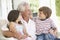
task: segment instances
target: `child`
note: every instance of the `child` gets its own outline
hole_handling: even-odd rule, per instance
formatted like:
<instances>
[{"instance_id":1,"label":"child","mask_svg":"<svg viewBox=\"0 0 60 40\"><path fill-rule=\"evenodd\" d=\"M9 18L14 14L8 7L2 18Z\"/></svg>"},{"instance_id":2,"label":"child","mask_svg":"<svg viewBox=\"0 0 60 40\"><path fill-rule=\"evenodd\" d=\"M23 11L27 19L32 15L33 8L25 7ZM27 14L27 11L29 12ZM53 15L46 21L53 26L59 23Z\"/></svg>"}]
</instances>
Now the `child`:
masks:
<instances>
[{"instance_id":1,"label":"child","mask_svg":"<svg viewBox=\"0 0 60 40\"><path fill-rule=\"evenodd\" d=\"M33 19L36 22L36 32L37 32L37 39L36 40L48 40L47 35L51 33L49 31L51 27L55 27L55 25L54 24L53 21L50 18L52 12L51 9L47 7L41 7L41 8L39 8L39 17L38 18L35 18ZM52 37L54 39L53 37ZM51 39L51 40L53 40ZM53 34L54 34L54 33ZM52 35L52 34L51 34Z\"/></svg>"},{"instance_id":2,"label":"child","mask_svg":"<svg viewBox=\"0 0 60 40\"><path fill-rule=\"evenodd\" d=\"M13 32L14 34L18 34L16 35L18 40L26 40L27 37L30 37L27 33L25 28L23 24L22 24L20 20L21 16L19 15L19 11L18 10L14 10L10 11L10 13L8 14L8 18L9 24L8 25L9 31Z\"/></svg>"}]
</instances>

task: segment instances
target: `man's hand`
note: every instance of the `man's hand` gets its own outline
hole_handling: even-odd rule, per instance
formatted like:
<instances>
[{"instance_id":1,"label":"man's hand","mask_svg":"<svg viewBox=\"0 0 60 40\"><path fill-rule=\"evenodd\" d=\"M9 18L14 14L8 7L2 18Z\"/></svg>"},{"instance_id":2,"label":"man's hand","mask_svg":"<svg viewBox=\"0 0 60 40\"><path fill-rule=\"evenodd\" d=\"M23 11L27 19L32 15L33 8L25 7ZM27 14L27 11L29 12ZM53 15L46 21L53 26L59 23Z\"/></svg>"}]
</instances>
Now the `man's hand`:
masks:
<instances>
[{"instance_id":1,"label":"man's hand","mask_svg":"<svg viewBox=\"0 0 60 40\"><path fill-rule=\"evenodd\" d=\"M4 36L9 37L14 37L14 34L12 32L8 31L4 31L2 32Z\"/></svg>"}]
</instances>

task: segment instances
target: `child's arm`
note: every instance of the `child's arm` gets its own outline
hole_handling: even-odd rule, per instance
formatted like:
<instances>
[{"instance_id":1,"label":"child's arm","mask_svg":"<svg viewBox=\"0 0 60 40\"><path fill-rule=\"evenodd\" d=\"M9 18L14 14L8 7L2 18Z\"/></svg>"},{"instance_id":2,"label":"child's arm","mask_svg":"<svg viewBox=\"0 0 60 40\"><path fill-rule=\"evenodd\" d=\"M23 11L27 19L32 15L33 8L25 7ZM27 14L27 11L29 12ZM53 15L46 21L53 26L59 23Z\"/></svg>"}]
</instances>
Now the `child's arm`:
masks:
<instances>
[{"instance_id":1,"label":"child's arm","mask_svg":"<svg viewBox=\"0 0 60 40\"><path fill-rule=\"evenodd\" d=\"M56 30L55 28L54 33L57 38L57 29Z\"/></svg>"},{"instance_id":2,"label":"child's arm","mask_svg":"<svg viewBox=\"0 0 60 40\"><path fill-rule=\"evenodd\" d=\"M51 34L57 37L57 29L55 28L51 28L49 31Z\"/></svg>"},{"instance_id":3,"label":"child's arm","mask_svg":"<svg viewBox=\"0 0 60 40\"><path fill-rule=\"evenodd\" d=\"M52 31L53 29L53 33L56 37L57 35L57 30L56 25L52 19L51 20L51 25L50 23L51 27Z\"/></svg>"},{"instance_id":4,"label":"child's arm","mask_svg":"<svg viewBox=\"0 0 60 40\"><path fill-rule=\"evenodd\" d=\"M15 34L14 36L19 40L20 40L22 36L21 33L18 33L15 28L15 26L13 22L12 21L9 25L9 28L11 32Z\"/></svg>"}]
</instances>

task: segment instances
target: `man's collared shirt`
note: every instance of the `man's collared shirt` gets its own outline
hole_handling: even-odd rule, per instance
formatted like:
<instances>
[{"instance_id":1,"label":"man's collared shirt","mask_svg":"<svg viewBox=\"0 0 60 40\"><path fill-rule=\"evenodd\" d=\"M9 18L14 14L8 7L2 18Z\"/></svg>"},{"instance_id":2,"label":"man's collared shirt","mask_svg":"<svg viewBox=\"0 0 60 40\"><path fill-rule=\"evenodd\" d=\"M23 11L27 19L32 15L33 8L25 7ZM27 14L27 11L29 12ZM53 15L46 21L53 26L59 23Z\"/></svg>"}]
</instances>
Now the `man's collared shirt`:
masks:
<instances>
[{"instance_id":1,"label":"man's collared shirt","mask_svg":"<svg viewBox=\"0 0 60 40\"><path fill-rule=\"evenodd\" d=\"M35 22L30 19L29 20L27 23L26 21L22 19L23 20L21 20L24 25L26 28L27 33L30 35L31 35L32 38L36 38L35 33L36 35L36 31Z\"/></svg>"}]
</instances>

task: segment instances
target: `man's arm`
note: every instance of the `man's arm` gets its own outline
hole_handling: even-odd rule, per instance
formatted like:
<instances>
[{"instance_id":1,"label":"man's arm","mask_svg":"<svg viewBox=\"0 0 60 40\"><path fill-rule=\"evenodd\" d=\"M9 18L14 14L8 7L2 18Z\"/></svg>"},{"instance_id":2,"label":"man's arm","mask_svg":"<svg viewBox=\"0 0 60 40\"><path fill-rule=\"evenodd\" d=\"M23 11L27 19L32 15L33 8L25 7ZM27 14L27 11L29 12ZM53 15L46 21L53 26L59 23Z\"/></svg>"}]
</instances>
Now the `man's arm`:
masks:
<instances>
[{"instance_id":1,"label":"man's arm","mask_svg":"<svg viewBox=\"0 0 60 40\"><path fill-rule=\"evenodd\" d=\"M6 31L4 29L3 34L6 38L7 37L13 37L19 39L21 39L22 35L16 31L15 27L14 29L15 26L13 22L12 21L9 25L9 29L10 30Z\"/></svg>"},{"instance_id":2,"label":"man's arm","mask_svg":"<svg viewBox=\"0 0 60 40\"><path fill-rule=\"evenodd\" d=\"M2 34L3 32L3 36L7 37L5 38L13 37L18 39L19 37L20 36L10 31L3 31Z\"/></svg>"},{"instance_id":3,"label":"man's arm","mask_svg":"<svg viewBox=\"0 0 60 40\"><path fill-rule=\"evenodd\" d=\"M15 37L14 33L13 33L9 31L3 31L3 35L6 37Z\"/></svg>"}]
</instances>

